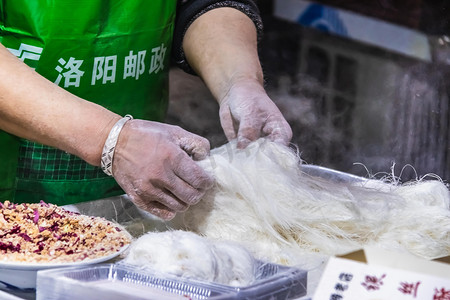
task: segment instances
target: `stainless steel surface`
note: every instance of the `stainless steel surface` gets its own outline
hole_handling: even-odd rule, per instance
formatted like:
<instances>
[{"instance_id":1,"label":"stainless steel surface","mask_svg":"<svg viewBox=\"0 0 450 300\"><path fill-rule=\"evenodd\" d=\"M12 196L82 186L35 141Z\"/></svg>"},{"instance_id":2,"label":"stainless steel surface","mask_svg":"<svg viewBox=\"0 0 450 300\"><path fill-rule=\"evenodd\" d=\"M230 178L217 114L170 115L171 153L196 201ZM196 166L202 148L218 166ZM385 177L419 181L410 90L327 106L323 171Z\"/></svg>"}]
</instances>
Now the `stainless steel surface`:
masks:
<instances>
[{"instance_id":1,"label":"stainless steel surface","mask_svg":"<svg viewBox=\"0 0 450 300\"><path fill-rule=\"evenodd\" d=\"M363 182L369 179L363 177L344 172L320 166L314 165L302 165L301 170L305 173L312 176L318 177L335 182L342 183L348 183Z\"/></svg>"}]
</instances>

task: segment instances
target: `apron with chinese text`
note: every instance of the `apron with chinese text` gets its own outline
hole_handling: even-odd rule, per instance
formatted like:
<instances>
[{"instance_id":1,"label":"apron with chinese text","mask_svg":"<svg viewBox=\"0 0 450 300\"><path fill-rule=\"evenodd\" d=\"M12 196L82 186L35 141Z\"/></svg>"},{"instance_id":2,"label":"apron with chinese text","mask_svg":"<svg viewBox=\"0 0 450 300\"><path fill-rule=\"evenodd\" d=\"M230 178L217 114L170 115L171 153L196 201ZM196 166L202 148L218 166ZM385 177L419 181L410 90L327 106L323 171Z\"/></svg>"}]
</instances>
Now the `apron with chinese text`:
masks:
<instances>
[{"instance_id":1,"label":"apron with chinese text","mask_svg":"<svg viewBox=\"0 0 450 300\"><path fill-rule=\"evenodd\" d=\"M0 0L0 43L37 72L59 86L84 99L97 103L120 115L130 114L137 118L161 121L167 109L169 63L177 0L15 0ZM0 131L0 201L8 199L17 202L35 202L42 200L61 205L103 198L124 193L113 178L108 176L98 167L91 166L79 158L57 149L28 141Z\"/></svg>"}]
</instances>

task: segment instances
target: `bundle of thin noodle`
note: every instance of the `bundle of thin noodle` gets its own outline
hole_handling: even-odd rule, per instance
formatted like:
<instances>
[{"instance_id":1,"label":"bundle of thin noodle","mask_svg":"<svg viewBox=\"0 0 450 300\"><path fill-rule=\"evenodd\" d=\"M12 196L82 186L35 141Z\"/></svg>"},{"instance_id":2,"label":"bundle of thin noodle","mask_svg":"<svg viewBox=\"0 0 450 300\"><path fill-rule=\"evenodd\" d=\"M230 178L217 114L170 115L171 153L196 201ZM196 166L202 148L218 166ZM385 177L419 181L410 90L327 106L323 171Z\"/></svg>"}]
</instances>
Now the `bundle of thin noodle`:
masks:
<instances>
[{"instance_id":1,"label":"bundle of thin noodle","mask_svg":"<svg viewBox=\"0 0 450 300\"><path fill-rule=\"evenodd\" d=\"M227 241L211 241L206 238L191 232L176 230L171 230L163 232L149 232L139 238L131 244L122 263L139 267L152 269L155 271L175 275L189 279L193 279L217 283L234 286L245 286L250 284L255 278L256 274L257 262L249 252L243 247L235 243Z\"/></svg>"},{"instance_id":2,"label":"bundle of thin noodle","mask_svg":"<svg viewBox=\"0 0 450 300\"><path fill-rule=\"evenodd\" d=\"M337 183L310 176L302 171L302 162L298 154L291 148L261 139L243 150L237 149L234 142L212 150L210 158L199 163L207 170L213 173L217 183L197 205L193 206L182 216L185 228L213 239L236 241L246 246L257 258L284 264L294 264L299 256L309 253L336 255L359 249L366 245L376 245L386 249L409 252L425 258L434 258L450 254L450 193L445 184L438 180L421 180L405 185L374 180L351 183Z\"/></svg>"}]
</instances>

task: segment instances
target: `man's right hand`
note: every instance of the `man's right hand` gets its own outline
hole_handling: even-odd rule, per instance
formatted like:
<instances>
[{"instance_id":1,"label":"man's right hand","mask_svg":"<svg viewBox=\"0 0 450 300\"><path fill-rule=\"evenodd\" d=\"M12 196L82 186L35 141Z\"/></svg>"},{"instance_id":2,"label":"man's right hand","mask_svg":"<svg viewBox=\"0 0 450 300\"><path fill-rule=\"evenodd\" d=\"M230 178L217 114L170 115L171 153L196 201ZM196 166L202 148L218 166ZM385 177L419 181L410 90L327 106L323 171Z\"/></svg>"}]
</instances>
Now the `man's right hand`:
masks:
<instances>
[{"instance_id":1,"label":"man's right hand","mask_svg":"<svg viewBox=\"0 0 450 300\"><path fill-rule=\"evenodd\" d=\"M115 151L113 162L113 174L117 182L131 198L138 207L166 220L172 219L176 213L184 211L190 206L198 202L207 190L213 186L213 178L194 162L203 159L209 154L210 146L207 139L186 131L179 127L156 122L132 119L125 124L119 136Z\"/></svg>"}]
</instances>

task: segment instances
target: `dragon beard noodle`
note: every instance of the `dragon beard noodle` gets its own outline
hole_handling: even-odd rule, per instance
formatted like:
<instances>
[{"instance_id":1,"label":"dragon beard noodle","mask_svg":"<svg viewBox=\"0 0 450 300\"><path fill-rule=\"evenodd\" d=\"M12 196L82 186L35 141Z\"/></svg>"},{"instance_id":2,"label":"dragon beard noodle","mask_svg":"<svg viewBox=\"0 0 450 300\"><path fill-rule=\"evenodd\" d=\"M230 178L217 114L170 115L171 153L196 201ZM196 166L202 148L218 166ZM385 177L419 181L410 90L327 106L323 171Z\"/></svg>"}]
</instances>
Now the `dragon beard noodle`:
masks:
<instances>
[{"instance_id":1,"label":"dragon beard noodle","mask_svg":"<svg viewBox=\"0 0 450 300\"><path fill-rule=\"evenodd\" d=\"M450 255L450 193L446 185L437 180L423 180L403 185L375 180L368 180L358 183L336 183L310 176L302 172L300 155L288 147L261 139L242 150L237 149L235 141L212 150L209 158L198 163L215 176L216 184L197 205L193 206L181 216L185 228L212 239L236 241L244 245L257 258L281 264L294 264L304 255L313 253L336 255L359 249L366 245L374 245L387 249L409 252L428 259Z\"/></svg>"}]
</instances>

